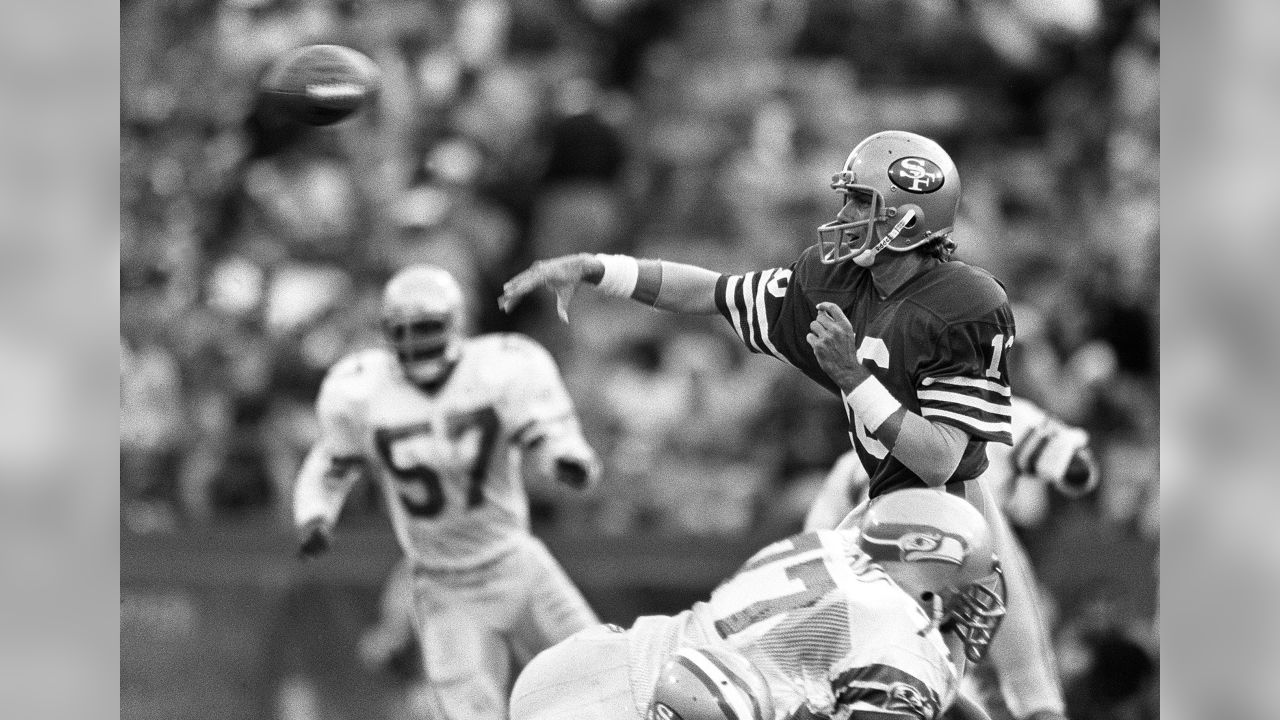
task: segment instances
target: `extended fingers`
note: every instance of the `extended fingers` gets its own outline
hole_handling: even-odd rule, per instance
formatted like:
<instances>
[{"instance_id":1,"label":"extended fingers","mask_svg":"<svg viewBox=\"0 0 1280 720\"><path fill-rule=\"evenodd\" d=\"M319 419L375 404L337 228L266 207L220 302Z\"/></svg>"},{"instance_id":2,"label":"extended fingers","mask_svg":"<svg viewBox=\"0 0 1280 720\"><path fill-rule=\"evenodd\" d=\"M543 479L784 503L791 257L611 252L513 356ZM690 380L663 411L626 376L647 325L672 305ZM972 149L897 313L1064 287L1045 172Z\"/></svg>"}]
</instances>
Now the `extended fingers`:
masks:
<instances>
[{"instance_id":1,"label":"extended fingers","mask_svg":"<svg viewBox=\"0 0 1280 720\"><path fill-rule=\"evenodd\" d=\"M545 283L540 261L518 274L503 285L503 293L499 300L500 307L505 311L509 312L524 296Z\"/></svg>"}]
</instances>

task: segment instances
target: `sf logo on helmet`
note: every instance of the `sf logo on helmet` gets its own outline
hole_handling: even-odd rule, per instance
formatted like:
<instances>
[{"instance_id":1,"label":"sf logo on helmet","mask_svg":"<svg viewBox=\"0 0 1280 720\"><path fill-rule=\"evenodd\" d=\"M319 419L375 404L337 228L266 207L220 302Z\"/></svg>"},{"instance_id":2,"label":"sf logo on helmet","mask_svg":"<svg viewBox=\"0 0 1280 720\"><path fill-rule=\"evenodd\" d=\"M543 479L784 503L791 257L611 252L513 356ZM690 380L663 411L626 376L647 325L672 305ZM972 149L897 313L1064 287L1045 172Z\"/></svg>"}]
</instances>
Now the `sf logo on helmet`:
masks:
<instances>
[{"instance_id":1,"label":"sf logo on helmet","mask_svg":"<svg viewBox=\"0 0 1280 720\"><path fill-rule=\"evenodd\" d=\"M887 171L892 182L898 187L909 192L920 194L931 193L941 188L945 180L943 172L935 163L925 158L915 157L904 157L894 162Z\"/></svg>"}]
</instances>

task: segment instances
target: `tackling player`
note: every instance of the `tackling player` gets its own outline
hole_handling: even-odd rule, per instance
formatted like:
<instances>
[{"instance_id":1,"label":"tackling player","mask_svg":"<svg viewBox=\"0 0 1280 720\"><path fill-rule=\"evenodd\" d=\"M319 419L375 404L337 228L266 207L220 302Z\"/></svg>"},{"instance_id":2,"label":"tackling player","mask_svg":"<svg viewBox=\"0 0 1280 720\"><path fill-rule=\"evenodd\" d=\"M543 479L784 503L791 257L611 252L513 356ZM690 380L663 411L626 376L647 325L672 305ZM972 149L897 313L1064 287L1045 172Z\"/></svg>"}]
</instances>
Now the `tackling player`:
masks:
<instances>
[{"instance_id":1,"label":"tackling player","mask_svg":"<svg viewBox=\"0 0 1280 720\"><path fill-rule=\"evenodd\" d=\"M991 466L975 481L986 486L1005 509L1020 486L1031 485L1041 492L1050 485L1071 498L1090 492L1100 481L1085 431L1061 423L1030 401L1015 396L1012 400L1013 447L993 444L987 448ZM1038 613L1012 613L991 649L991 658L1005 703L1016 718L1048 717L1065 712L1063 692L1052 656L1037 663L1024 663L1021 646L1049 647L1049 630ZM845 517L867 498L868 478L852 450L836 462L810 508L803 527L807 531L852 526L857 516ZM1010 564L1028 573L1027 582L1036 585L1026 554L1016 536L1008 532L1005 553L1014 553L1017 557L1001 556L1008 572Z\"/></svg>"},{"instance_id":2,"label":"tackling player","mask_svg":"<svg viewBox=\"0 0 1280 720\"><path fill-rule=\"evenodd\" d=\"M499 305L508 312L524 296L542 286L555 291L560 316L567 320L568 304L580 282L594 284L605 294L624 297L672 312L723 315L749 350L788 362L843 400L852 444L868 476L871 499L905 487L941 487L967 498L996 529L1003 525L996 502L973 480L987 468L986 443L1011 444L1011 416L1007 361L1016 327L1004 288L990 273L950 258L956 246L950 238L962 188L953 160L936 142L911 132L885 131L866 138L855 147L830 185L840 193L842 206L835 220L818 227L819 241L790 266L730 276L691 265L615 255L572 255L538 262L506 283ZM1009 592L1014 615L1033 611L1036 599L1026 573L1015 567L1010 573ZM1049 647L1024 647L1023 663L1043 662ZM1017 565L1017 559L1005 550L1004 533L997 532L996 553Z\"/></svg>"},{"instance_id":3,"label":"tackling player","mask_svg":"<svg viewBox=\"0 0 1280 720\"><path fill-rule=\"evenodd\" d=\"M873 500L859 529L807 532L771 544L755 554L707 599L676 615L639 617L628 631L609 625L586 630L534 658L516 682L511 701L511 720L672 719L688 705L717 706L731 720L934 720L955 701L962 672L942 633L959 638L965 657L981 659L1004 614L1000 566L993 553L990 532L980 513L957 496L916 488Z\"/></svg>"},{"instance_id":4,"label":"tackling player","mask_svg":"<svg viewBox=\"0 0 1280 720\"><path fill-rule=\"evenodd\" d=\"M322 432L296 482L293 513L305 557L325 550L346 496L364 470L372 471L382 486L394 532L413 572L414 612L436 719L499 720L505 718L512 656L527 658L599 620L544 545L529 533L524 477L552 478L584 489L599 480L599 460L581 435L577 417L550 354L530 339L516 335L463 336L462 291L449 273L430 266L415 266L401 271L386 285L381 322L390 348L358 352L337 363L326 376L316 404Z\"/></svg>"}]
</instances>

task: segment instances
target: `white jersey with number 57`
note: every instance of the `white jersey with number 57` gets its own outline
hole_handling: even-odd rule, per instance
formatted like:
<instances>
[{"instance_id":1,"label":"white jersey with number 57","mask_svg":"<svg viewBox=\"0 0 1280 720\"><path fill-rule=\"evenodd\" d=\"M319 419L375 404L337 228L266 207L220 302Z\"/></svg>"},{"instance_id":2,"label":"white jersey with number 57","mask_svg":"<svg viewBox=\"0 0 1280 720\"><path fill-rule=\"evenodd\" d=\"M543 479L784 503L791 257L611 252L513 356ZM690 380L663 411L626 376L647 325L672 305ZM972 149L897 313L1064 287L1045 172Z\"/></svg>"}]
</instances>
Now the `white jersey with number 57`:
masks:
<instances>
[{"instance_id":1,"label":"white jersey with number 57","mask_svg":"<svg viewBox=\"0 0 1280 720\"><path fill-rule=\"evenodd\" d=\"M651 696L656 673L667 655L682 647L726 643L752 661L768 680L777 719L819 716L839 719L856 710L868 715L918 720L933 720L955 699L959 678L945 643L922 609L856 546L856 534L846 531L818 531L793 536L762 549L714 591L709 599L672 618L641 618L633 628L633 683L637 698Z\"/></svg>"},{"instance_id":2,"label":"white jersey with number 57","mask_svg":"<svg viewBox=\"0 0 1280 720\"><path fill-rule=\"evenodd\" d=\"M418 566L441 569L464 569L480 565L511 549L528 531L528 505L517 461L519 450L540 439L579 446L590 455L555 363L544 348L522 335L494 334L466 339L459 361L443 386L429 394L405 378L395 356L386 349L370 349L349 356L330 369L316 402L322 435L307 464L362 460L374 469L384 489L394 531L405 554ZM329 487L323 473L303 470L295 494L295 518L300 525L313 516L335 521L350 485Z\"/></svg>"}]
</instances>

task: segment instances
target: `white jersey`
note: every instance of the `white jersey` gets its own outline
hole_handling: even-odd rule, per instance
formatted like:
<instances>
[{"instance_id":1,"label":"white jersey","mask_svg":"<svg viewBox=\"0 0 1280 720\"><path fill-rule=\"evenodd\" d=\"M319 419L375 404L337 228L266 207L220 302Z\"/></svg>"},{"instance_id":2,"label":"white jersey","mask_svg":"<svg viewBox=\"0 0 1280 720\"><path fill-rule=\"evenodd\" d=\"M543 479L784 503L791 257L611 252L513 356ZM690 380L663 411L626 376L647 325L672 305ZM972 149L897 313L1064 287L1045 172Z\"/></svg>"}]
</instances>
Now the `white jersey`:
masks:
<instances>
[{"instance_id":1,"label":"white jersey","mask_svg":"<svg viewBox=\"0 0 1280 720\"><path fill-rule=\"evenodd\" d=\"M835 718L847 717L850 710L899 712L921 720L933 720L955 699L959 678L946 644L923 610L856 546L856 534L843 531L818 531L790 537L762 549L714 591L709 600L673 617L641 617L632 628L631 661L633 690L638 704L649 702L662 663L678 648L727 643L752 662L768 679L777 719L790 717L800 707Z\"/></svg>"},{"instance_id":2,"label":"white jersey","mask_svg":"<svg viewBox=\"0 0 1280 720\"><path fill-rule=\"evenodd\" d=\"M347 357L331 369L316 400L322 435L315 454L334 461L362 459L372 465L384 490L394 531L405 554L418 566L439 569L469 569L503 555L528 533L528 504L516 457L519 449L538 439L584 444L572 404L550 353L532 340L515 334L492 334L465 340L459 361L445 383L434 393L425 392L405 378L395 356L386 349L366 350ZM309 517L322 516L334 520L349 487L324 487L323 473L302 472L295 498L295 518L301 524Z\"/></svg>"}]
</instances>

